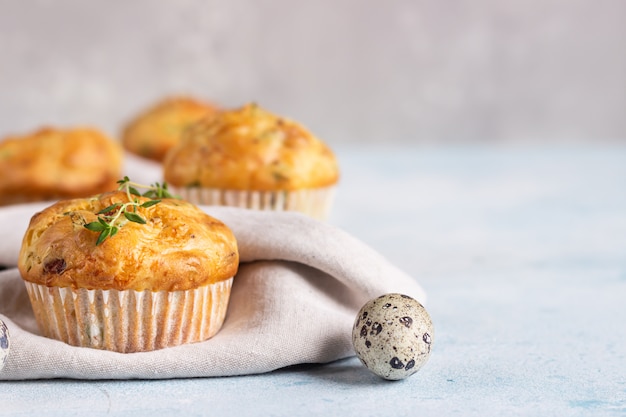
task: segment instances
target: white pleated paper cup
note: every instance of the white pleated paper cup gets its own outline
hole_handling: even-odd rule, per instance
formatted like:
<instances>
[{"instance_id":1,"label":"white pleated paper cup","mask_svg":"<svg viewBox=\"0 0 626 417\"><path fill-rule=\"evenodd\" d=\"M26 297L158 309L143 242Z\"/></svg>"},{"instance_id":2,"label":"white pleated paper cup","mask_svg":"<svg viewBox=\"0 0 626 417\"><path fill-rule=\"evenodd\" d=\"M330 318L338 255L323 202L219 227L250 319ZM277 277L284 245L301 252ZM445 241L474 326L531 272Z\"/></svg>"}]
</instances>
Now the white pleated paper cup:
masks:
<instances>
[{"instance_id":1,"label":"white pleated paper cup","mask_svg":"<svg viewBox=\"0 0 626 417\"><path fill-rule=\"evenodd\" d=\"M336 186L295 190L258 191L252 190L234 190L197 187L178 187L169 185L170 192L193 204L202 205L230 206L250 209L272 211L293 211L300 212L319 220L326 220L329 216L334 197Z\"/></svg>"},{"instance_id":2,"label":"white pleated paper cup","mask_svg":"<svg viewBox=\"0 0 626 417\"><path fill-rule=\"evenodd\" d=\"M70 345L115 351L125 353L149 351L207 340L219 331L225 318L233 280L232 278L186 291L176 291L92 290L45 286L25 281L26 286L38 326L43 336L62 341Z\"/></svg>"}]
</instances>

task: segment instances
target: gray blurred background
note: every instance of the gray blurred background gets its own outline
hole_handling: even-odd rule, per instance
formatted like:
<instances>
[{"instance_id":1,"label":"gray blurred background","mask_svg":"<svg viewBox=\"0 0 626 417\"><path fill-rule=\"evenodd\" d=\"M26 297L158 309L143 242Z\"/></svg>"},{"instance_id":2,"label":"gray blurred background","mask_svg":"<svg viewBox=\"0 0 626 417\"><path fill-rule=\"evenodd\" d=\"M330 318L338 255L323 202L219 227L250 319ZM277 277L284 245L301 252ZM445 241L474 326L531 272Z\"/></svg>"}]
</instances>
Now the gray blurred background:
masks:
<instances>
[{"instance_id":1,"label":"gray blurred background","mask_svg":"<svg viewBox=\"0 0 626 417\"><path fill-rule=\"evenodd\" d=\"M43 124L67 125L90 124L116 135L122 124L139 110L168 94L189 94L231 107L251 101L301 122L329 143L409 142L428 145L476 143L519 144L626 143L626 0L339 0L301 1L279 0L178 0L158 1L0 0L0 136L32 130Z\"/></svg>"}]
</instances>

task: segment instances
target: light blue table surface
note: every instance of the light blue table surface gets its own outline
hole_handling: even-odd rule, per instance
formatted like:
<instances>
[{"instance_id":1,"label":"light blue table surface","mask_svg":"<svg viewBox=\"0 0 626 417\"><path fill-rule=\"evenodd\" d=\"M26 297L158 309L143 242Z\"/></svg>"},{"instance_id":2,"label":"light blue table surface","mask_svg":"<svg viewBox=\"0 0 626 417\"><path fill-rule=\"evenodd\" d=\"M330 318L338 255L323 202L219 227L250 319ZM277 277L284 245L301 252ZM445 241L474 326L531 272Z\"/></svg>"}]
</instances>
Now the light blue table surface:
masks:
<instances>
[{"instance_id":1,"label":"light blue table surface","mask_svg":"<svg viewBox=\"0 0 626 417\"><path fill-rule=\"evenodd\" d=\"M330 222L369 244L418 280L429 294L427 306L436 327L433 354L422 370L405 381L385 382L367 371L355 357L325 365L305 365L262 375L208 379L152 381L83 381L61 380L0 383L0 415L66 416L71 415L180 415L289 416L296 415L475 416L505 415L546 416L626 416L626 147L596 147L528 149L461 148L450 149L347 147L337 149L343 175Z\"/></svg>"}]
</instances>

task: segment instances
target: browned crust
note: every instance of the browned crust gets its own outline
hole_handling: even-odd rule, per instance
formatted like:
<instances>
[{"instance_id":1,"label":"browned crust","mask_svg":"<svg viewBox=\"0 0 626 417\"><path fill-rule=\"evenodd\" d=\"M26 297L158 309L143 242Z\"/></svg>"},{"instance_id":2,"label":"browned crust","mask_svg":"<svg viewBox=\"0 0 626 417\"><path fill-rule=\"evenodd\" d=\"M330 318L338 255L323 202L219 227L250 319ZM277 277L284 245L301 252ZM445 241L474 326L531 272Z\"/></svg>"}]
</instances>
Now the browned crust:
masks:
<instances>
[{"instance_id":1,"label":"browned crust","mask_svg":"<svg viewBox=\"0 0 626 417\"><path fill-rule=\"evenodd\" d=\"M159 162L163 160L167 152L174 146L178 144L183 133L190 125L205 117L213 116L219 110L216 105L189 97L169 97L162 100L135 116L124 128L122 132L122 144L125 149L137 155Z\"/></svg>"},{"instance_id":2,"label":"browned crust","mask_svg":"<svg viewBox=\"0 0 626 417\"><path fill-rule=\"evenodd\" d=\"M190 203L174 199L163 199L160 203L148 208L139 208L137 212L147 220L147 224L126 222L114 237L108 238L100 245L96 246L97 233L86 229L83 224L96 220L96 213L116 202L128 202L126 193L120 191L106 193L92 198L61 201L34 215L24 236L18 262L18 267L23 279L40 285L92 289L171 291L186 290L228 279L236 274L239 258L235 237L224 223L208 215ZM140 202L148 200L140 197Z\"/></svg>"},{"instance_id":3,"label":"browned crust","mask_svg":"<svg viewBox=\"0 0 626 417\"><path fill-rule=\"evenodd\" d=\"M210 188L245 190L292 190L324 187L337 183L339 175L338 164L332 151L320 140L299 124L268 112L253 103L238 109L221 112L213 117L202 120L191 127L180 143L169 152L164 162L164 172L165 180L175 186L198 186Z\"/></svg>"},{"instance_id":4,"label":"browned crust","mask_svg":"<svg viewBox=\"0 0 626 417\"><path fill-rule=\"evenodd\" d=\"M82 128L62 129L47 127L26 135L6 137L0 144L0 205L64 198L83 197L103 192L115 188L116 181L121 177L122 151L119 144L94 128Z\"/></svg>"}]
</instances>

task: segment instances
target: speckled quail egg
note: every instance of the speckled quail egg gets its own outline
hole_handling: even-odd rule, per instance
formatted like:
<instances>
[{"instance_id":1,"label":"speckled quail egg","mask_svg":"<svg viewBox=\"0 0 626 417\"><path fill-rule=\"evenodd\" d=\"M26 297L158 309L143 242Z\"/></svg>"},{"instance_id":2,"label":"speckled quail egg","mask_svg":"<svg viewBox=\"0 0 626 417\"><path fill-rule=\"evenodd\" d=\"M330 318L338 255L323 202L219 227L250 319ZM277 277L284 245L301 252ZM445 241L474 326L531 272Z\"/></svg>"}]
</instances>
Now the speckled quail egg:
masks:
<instances>
[{"instance_id":1,"label":"speckled quail egg","mask_svg":"<svg viewBox=\"0 0 626 417\"><path fill-rule=\"evenodd\" d=\"M420 302L406 295L395 293L383 295L368 302L363 306L356 317L352 331L352 339L355 352L361 361L369 370L385 379L392 380L403 379L416 373L427 361L430 355L433 341L434 330L430 316Z\"/></svg>"},{"instance_id":2,"label":"speckled quail egg","mask_svg":"<svg viewBox=\"0 0 626 417\"><path fill-rule=\"evenodd\" d=\"M4 322L0 319L0 372L4 366L7 357L9 353L10 345L10 338L8 329Z\"/></svg>"}]
</instances>

